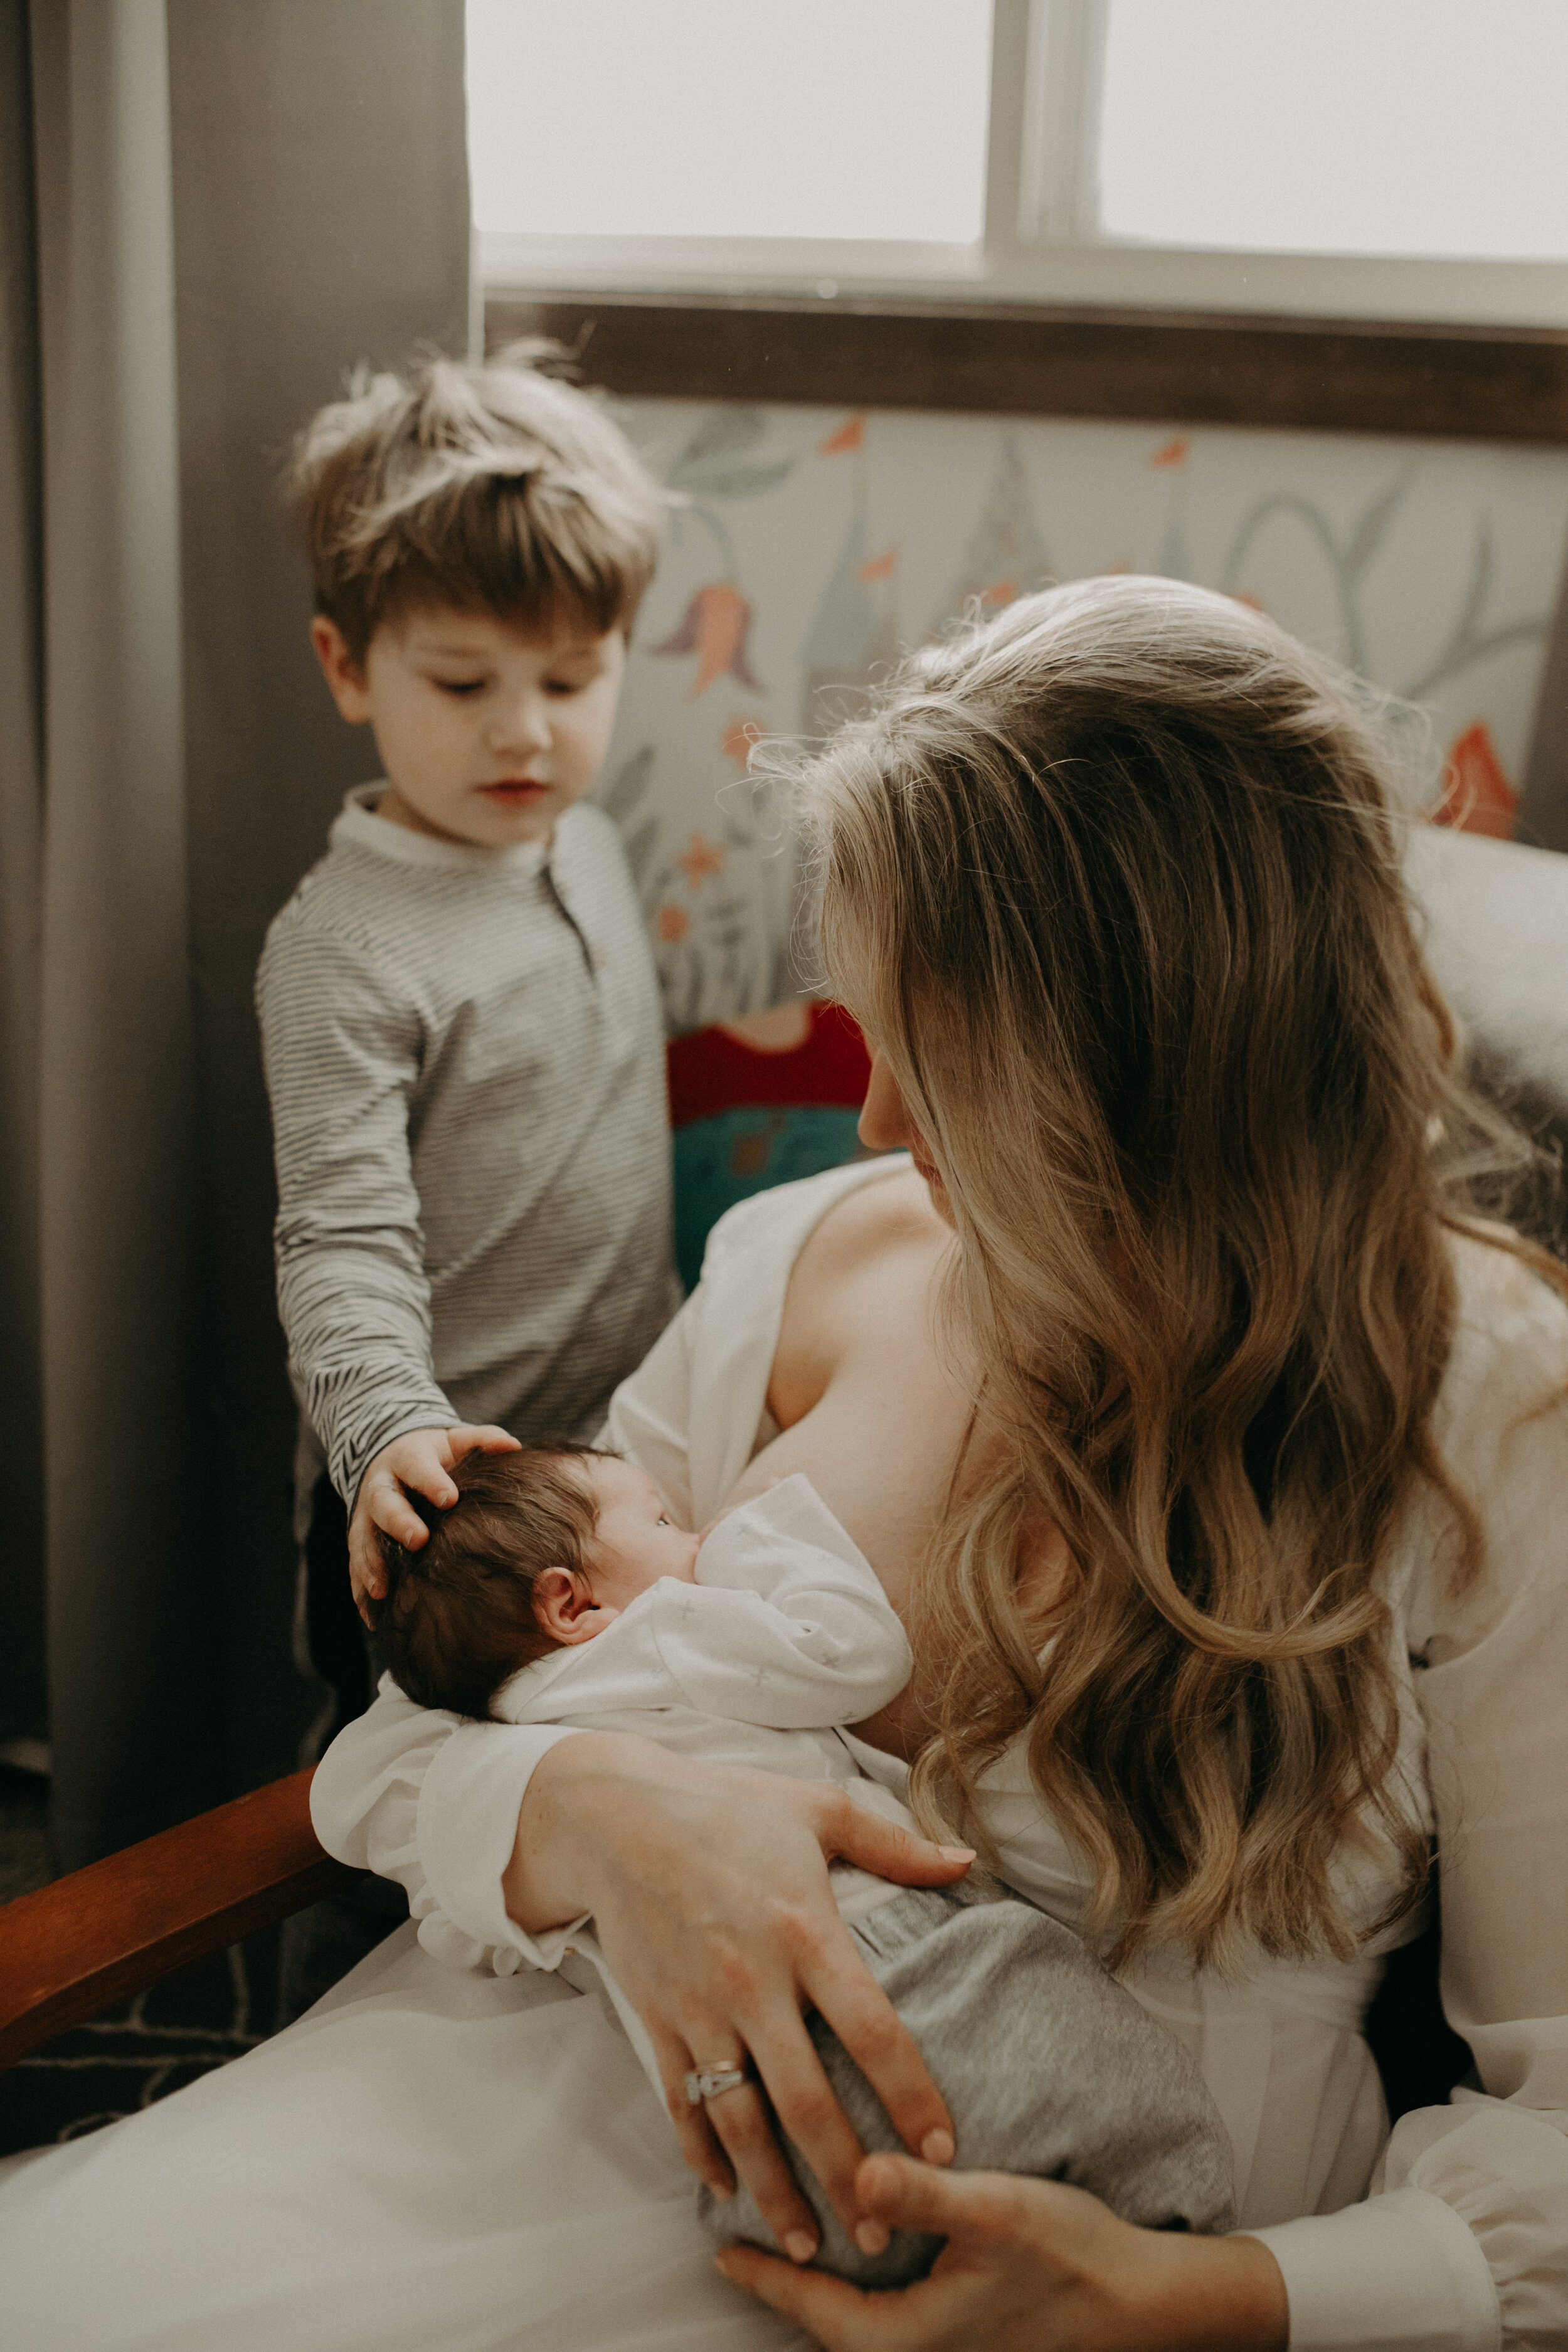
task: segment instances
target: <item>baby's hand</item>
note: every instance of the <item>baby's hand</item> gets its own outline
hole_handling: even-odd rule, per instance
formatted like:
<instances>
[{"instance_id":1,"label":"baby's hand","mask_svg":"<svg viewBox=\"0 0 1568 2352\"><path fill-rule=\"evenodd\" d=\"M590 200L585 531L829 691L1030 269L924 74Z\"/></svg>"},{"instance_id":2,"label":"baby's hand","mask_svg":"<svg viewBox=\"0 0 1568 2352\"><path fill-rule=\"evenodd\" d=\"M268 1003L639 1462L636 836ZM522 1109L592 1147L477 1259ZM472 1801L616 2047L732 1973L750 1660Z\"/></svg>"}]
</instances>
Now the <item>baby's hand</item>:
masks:
<instances>
[{"instance_id":1,"label":"baby's hand","mask_svg":"<svg viewBox=\"0 0 1568 2352\"><path fill-rule=\"evenodd\" d=\"M471 1451L500 1452L518 1449L519 1441L497 1425L458 1425L405 1432L373 1457L363 1476L349 1531L349 1562L353 1600L363 1620L370 1624L366 1601L385 1596L386 1578L377 1529L415 1550L427 1540L427 1527L405 1499L405 1490L416 1491L439 1507L447 1509L458 1497L449 1472Z\"/></svg>"}]
</instances>

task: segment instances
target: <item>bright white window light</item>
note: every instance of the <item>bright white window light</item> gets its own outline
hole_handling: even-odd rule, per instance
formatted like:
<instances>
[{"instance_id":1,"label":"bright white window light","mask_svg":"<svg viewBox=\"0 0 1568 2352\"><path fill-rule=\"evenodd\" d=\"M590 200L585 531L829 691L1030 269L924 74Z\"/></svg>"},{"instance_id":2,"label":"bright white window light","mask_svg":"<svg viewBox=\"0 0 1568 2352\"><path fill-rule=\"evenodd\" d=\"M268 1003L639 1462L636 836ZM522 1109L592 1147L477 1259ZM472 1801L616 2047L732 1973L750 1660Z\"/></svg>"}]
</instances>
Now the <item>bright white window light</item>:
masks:
<instances>
[{"instance_id":1,"label":"bright white window light","mask_svg":"<svg viewBox=\"0 0 1568 2352\"><path fill-rule=\"evenodd\" d=\"M1105 234L1150 243L1270 251L1549 260L1568 257L1568 0L1110 0L1100 156L1101 218Z\"/></svg>"},{"instance_id":2,"label":"bright white window light","mask_svg":"<svg viewBox=\"0 0 1568 2352\"><path fill-rule=\"evenodd\" d=\"M983 233L991 39L991 0L467 0L468 138L475 224L490 233L974 242Z\"/></svg>"}]
</instances>

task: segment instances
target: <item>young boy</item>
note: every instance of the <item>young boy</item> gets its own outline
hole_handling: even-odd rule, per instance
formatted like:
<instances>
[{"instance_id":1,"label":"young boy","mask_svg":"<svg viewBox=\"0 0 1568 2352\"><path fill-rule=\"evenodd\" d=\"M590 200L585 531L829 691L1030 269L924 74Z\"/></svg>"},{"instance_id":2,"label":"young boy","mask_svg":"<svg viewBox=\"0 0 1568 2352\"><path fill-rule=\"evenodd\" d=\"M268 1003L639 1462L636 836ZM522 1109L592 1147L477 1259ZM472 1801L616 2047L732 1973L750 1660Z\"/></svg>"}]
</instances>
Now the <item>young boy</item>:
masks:
<instances>
[{"instance_id":1,"label":"young boy","mask_svg":"<svg viewBox=\"0 0 1568 2352\"><path fill-rule=\"evenodd\" d=\"M868 1562L801 1474L721 1517L701 1540L673 1525L654 1481L632 1462L590 1449L531 1448L458 1465L458 1503L448 1512L426 1511L432 1531L422 1549L388 1546L388 1597L375 1611L394 1677L420 1704L506 1722L560 1723L650 1736L700 1759L839 1782L853 1795L909 1823L896 1798L861 1775L836 1728L865 1720L905 1687L912 1661L901 1626ZM986 1884L910 1891L840 1864L831 1873L841 1912L868 1966L909 2027L953 2118L960 2163L1068 2179L1093 2191L1125 2219L1149 2226L1224 2229L1232 2220L1230 2140L1188 2056L1058 1921ZM876 2257L858 2250L794 2148L794 2170L821 2227L816 2263L868 2287L900 2285L929 2270L940 2242L903 2231ZM819 2017L808 2026L828 2079L866 2148L895 2147L898 2137L868 2083ZM722 2203L703 2189L699 2206L717 2239L773 2242L748 2192ZM597 1967L661 2099L664 2088L648 2039L610 1975L585 1922L573 1938ZM742 2068L687 2077L689 2099L722 2098L747 2078Z\"/></svg>"},{"instance_id":2,"label":"young boy","mask_svg":"<svg viewBox=\"0 0 1568 2352\"><path fill-rule=\"evenodd\" d=\"M668 1144L659 1002L639 910L612 824L584 803L608 746L633 619L654 564L662 499L620 434L592 399L531 367L521 348L481 368L437 360L405 380L379 375L319 414L296 445L286 489L315 578L312 646L342 717L373 729L384 777L349 793L326 852L269 928L257 987L280 1199L275 1236L279 1304L303 1428L298 1491L313 1654L340 1688L333 1730L368 1699L362 1639L347 1605L343 1535L349 1513L354 1601L381 1589L377 1528L416 1546L426 1532L406 1497L452 1501L451 1467L470 1448L507 1447L542 1424L585 1437L679 1301L671 1255Z\"/></svg>"}]
</instances>

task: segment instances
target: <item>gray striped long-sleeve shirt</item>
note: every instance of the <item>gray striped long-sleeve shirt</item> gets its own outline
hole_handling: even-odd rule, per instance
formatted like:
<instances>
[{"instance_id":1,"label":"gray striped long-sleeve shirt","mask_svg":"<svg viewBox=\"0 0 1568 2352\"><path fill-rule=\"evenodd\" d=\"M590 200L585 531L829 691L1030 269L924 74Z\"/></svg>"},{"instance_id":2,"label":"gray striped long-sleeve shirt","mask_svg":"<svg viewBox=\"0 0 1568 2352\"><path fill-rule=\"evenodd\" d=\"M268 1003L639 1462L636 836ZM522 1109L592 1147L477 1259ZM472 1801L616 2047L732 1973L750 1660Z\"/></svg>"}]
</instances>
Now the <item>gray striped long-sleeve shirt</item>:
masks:
<instances>
[{"instance_id":1,"label":"gray striped long-sleeve shirt","mask_svg":"<svg viewBox=\"0 0 1568 2352\"><path fill-rule=\"evenodd\" d=\"M459 1421L500 1423L520 1436L592 1435L616 1383L641 1360L680 1299L671 1254L670 1156L658 992L640 913L614 828L602 813L580 803L558 819L552 843L488 849L426 837L374 814L379 783L350 793L321 858L270 926L256 983L280 1199L275 1233L279 1307L297 1398L350 1507L368 1461L397 1433Z\"/></svg>"}]
</instances>

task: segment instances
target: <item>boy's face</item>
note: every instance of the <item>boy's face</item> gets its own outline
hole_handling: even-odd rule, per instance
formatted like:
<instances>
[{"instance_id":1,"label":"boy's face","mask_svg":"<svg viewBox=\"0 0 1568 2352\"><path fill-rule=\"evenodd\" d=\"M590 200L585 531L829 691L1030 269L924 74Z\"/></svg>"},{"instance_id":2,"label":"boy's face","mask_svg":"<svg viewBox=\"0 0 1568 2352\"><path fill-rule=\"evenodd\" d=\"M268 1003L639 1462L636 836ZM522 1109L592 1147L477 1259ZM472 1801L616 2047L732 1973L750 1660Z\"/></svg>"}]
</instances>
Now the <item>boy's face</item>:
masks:
<instances>
[{"instance_id":1,"label":"boy's face","mask_svg":"<svg viewBox=\"0 0 1568 2352\"><path fill-rule=\"evenodd\" d=\"M433 605L381 625L360 664L353 661L340 629L321 614L311 622L312 643L342 717L372 726L389 782L377 814L435 838L491 847L549 838L556 817L590 790L607 750L624 672L625 641L619 629L596 635L581 624L547 637L530 635L488 614Z\"/></svg>"}]
</instances>

